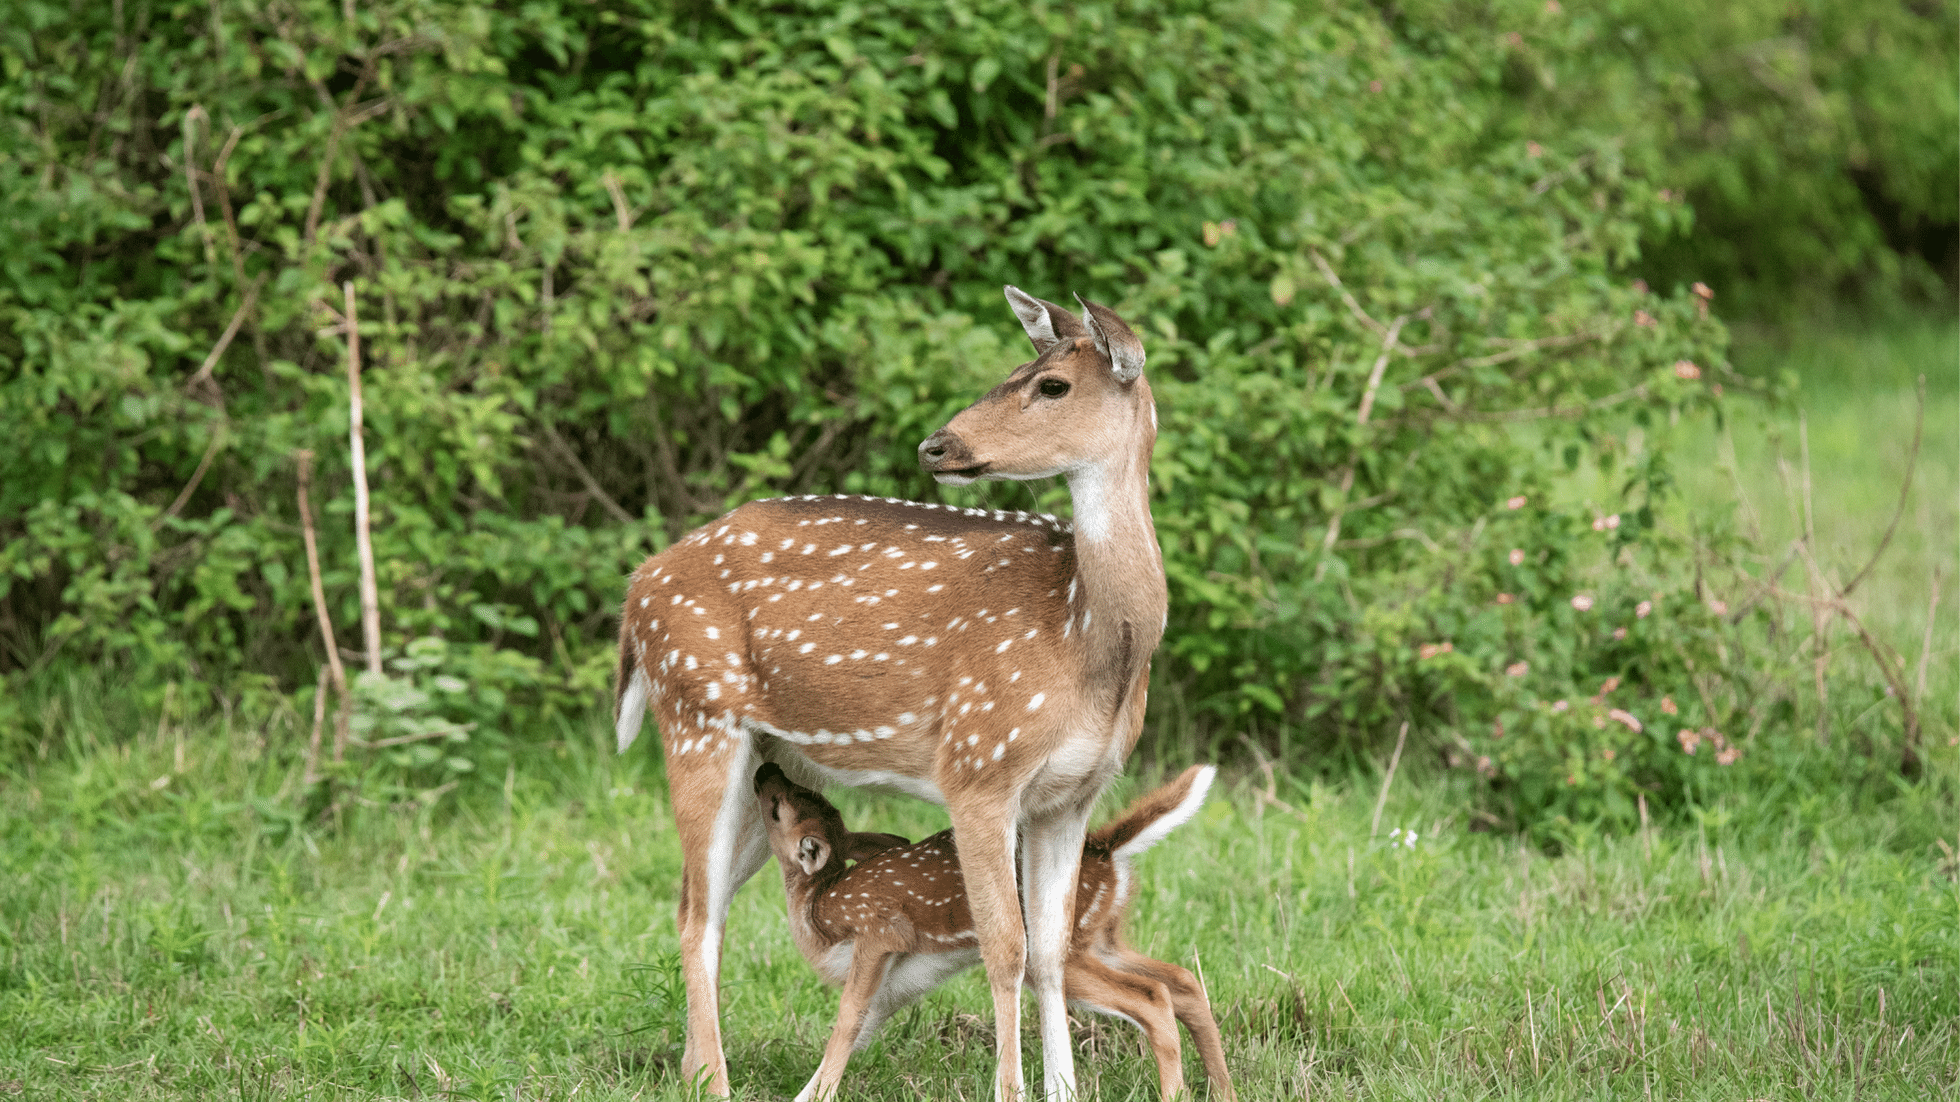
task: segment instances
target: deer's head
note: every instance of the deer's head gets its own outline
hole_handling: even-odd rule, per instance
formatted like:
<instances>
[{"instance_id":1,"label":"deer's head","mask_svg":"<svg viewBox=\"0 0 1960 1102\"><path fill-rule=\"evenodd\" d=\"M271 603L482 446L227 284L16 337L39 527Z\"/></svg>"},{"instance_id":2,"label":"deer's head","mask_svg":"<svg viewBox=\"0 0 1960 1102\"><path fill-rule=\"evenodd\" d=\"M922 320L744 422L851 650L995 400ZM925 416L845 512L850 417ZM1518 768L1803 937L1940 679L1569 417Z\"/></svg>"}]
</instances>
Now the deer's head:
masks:
<instances>
[{"instance_id":1,"label":"deer's head","mask_svg":"<svg viewBox=\"0 0 1960 1102\"><path fill-rule=\"evenodd\" d=\"M977 480L1024 480L1077 473L1133 455L1140 449L1146 457L1155 437L1155 411L1149 388L1142 378L1145 355L1140 341L1126 323L1106 307L1076 299L1083 309L1079 315L1010 286L1004 292L1033 345L1037 358L1017 368L1007 379L919 445L920 466L944 485L965 485Z\"/></svg>"}]
</instances>

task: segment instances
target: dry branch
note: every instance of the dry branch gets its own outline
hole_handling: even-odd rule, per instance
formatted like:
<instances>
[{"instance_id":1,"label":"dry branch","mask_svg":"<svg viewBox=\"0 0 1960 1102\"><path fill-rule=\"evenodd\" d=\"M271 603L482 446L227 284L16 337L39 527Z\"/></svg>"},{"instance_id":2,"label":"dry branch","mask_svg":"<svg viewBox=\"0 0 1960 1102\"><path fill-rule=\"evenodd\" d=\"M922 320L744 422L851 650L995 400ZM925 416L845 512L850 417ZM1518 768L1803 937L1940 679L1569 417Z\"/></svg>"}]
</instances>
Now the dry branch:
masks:
<instances>
[{"instance_id":1,"label":"dry branch","mask_svg":"<svg viewBox=\"0 0 1960 1102\"><path fill-rule=\"evenodd\" d=\"M350 390L350 451L355 493L355 532L360 571L360 598L366 666L369 673L378 675L382 672L377 588L373 552L370 535L370 503L365 464L360 348L356 299L351 280L343 283L345 321L348 353L347 367Z\"/></svg>"},{"instance_id":2,"label":"dry branch","mask_svg":"<svg viewBox=\"0 0 1960 1102\"><path fill-rule=\"evenodd\" d=\"M541 426L546 439L568 464L593 498L616 520L623 524L635 523L635 518L604 490L568 444L550 423L544 422Z\"/></svg>"},{"instance_id":3,"label":"dry branch","mask_svg":"<svg viewBox=\"0 0 1960 1102\"><path fill-rule=\"evenodd\" d=\"M298 468L298 484L297 495L313 602L327 660L327 670L339 700L335 730L334 761L342 760L349 735L349 708L346 679L325 597L315 531L309 497L313 452L303 449L297 452Z\"/></svg>"}]
</instances>

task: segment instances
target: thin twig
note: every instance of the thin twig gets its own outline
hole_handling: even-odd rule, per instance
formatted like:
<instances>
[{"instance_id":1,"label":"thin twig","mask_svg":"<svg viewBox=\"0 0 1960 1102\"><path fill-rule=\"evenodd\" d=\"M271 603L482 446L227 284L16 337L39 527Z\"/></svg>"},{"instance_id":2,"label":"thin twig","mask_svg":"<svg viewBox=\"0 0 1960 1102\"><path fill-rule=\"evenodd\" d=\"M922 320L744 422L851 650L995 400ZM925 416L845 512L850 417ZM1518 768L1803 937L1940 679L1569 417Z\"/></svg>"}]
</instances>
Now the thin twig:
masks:
<instances>
[{"instance_id":1,"label":"thin twig","mask_svg":"<svg viewBox=\"0 0 1960 1102\"><path fill-rule=\"evenodd\" d=\"M1368 314L1348 290L1339 276L1317 249L1309 248L1310 257L1323 276L1337 292L1348 309L1365 327L1378 334L1384 333L1386 328Z\"/></svg>"},{"instance_id":2,"label":"thin twig","mask_svg":"<svg viewBox=\"0 0 1960 1102\"><path fill-rule=\"evenodd\" d=\"M348 736L349 720L346 678L325 597L316 537L309 497L313 452L303 449L296 453L298 464L298 483L297 496L313 602L327 660L327 669L339 700L333 758L336 762L342 759Z\"/></svg>"},{"instance_id":3,"label":"thin twig","mask_svg":"<svg viewBox=\"0 0 1960 1102\"><path fill-rule=\"evenodd\" d=\"M568 464L593 498L611 515L622 524L632 524L637 520L604 490L569 445L549 422L542 422L541 426L546 439Z\"/></svg>"},{"instance_id":4,"label":"thin twig","mask_svg":"<svg viewBox=\"0 0 1960 1102\"><path fill-rule=\"evenodd\" d=\"M168 519L175 516L184 506L198 487L208 471L225 439L228 423L221 412L219 420L213 430L209 444L193 474L171 505L150 523L152 530L158 529Z\"/></svg>"},{"instance_id":5,"label":"thin twig","mask_svg":"<svg viewBox=\"0 0 1960 1102\"><path fill-rule=\"evenodd\" d=\"M608 170L602 173L601 181L612 200L618 230L623 233L629 231L633 224L633 217L619 180L612 171Z\"/></svg>"},{"instance_id":6,"label":"thin twig","mask_svg":"<svg viewBox=\"0 0 1960 1102\"><path fill-rule=\"evenodd\" d=\"M1406 719L1401 725L1395 747L1381 786L1371 822L1370 837L1374 837L1378 832L1380 818L1384 809L1387 796L1398 766L1409 728L1409 723Z\"/></svg>"},{"instance_id":7,"label":"thin twig","mask_svg":"<svg viewBox=\"0 0 1960 1102\"><path fill-rule=\"evenodd\" d=\"M380 631L375 567L370 532L370 503L365 464L360 348L357 308L352 281L344 281L343 285L348 356L347 367L350 390L350 451L355 493L355 531L360 572L360 601L367 673L381 675Z\"/></svg>"},{"instance_id":8,"label":"thin twig","mask_svg":"<svg viewBox=\"0 0 1960 1102\"><path fill-rule=\"evenodd\" d=\"M1357 414L1357 429L1365 429L1369 421L1376 394L1386 367L1403 326L1409 319L1408 315L1397 316L1385 332L1380 353L1371 370ZM1340 485L1340 491L1343 501L1334 511L1323 539L1321 562L1316 567L1315 580L1319 581L1324 575L1327 563L1325 556L1334 549L1338 542L1347 506L1345 496L1353 488L1361 442L1357 439L1355 453L1343 469Z\"/></svg>"},{"instance_id":9,"label":"thin twig","mask_svg":"<svg viewBox=\"0 0 1960 1102\"><path fill-rule=\"evenodd\" d=\"M1897 505L1884 534L1866 565L1839 590L1839 598L1847 598L1871 572L1893 539L1906 507L1916 468L1916 462L1923 436L1926 380L1922 373L1917 382L1917 406L1914 437L1908 452L1906 469Z\"/></svg>"},{"instance_id":10,"label":"thin twig","mask_svg":"<svg viewBox=\"0 0 1960 1102\"><path fill-rule=\"evenodd\" d=\"M1393 320L1384 339L1380 353L1371 370L1358 411L1357 423L1361 428L1367 425L1382 377L1396 345L1402 328L1409 319L1408 315L1400 315Z\"/></svg>"},{"instance_id":11,"label":"thin twig","mask_svg":"<svg viewBox=\"0 0 1960 1102\"><path fill-rule=\"evenodd\" d=\"M215 265L217 259L215 246L207 220L200 190L196 180L195 152L196 124L200 121L208 122L208 115L201 105L193 105L186 114L183 122L184 142L184 170L194 218L204 245L207 263Z\"/></svg>"},{"instance_id":12,"label":"thin twig","mask_svg":"<svg viewBox=\"0 0 1960 1102\"><path fill-rule=\"evenodd\" d=\"M212 374L216 365L236 336L246 317L254 306L257 295L266 278L263 272L246 287L242 301L219 339L200 367L186 383L187 390L206 385L215 385Z\"/></svg>"}]
</instances>

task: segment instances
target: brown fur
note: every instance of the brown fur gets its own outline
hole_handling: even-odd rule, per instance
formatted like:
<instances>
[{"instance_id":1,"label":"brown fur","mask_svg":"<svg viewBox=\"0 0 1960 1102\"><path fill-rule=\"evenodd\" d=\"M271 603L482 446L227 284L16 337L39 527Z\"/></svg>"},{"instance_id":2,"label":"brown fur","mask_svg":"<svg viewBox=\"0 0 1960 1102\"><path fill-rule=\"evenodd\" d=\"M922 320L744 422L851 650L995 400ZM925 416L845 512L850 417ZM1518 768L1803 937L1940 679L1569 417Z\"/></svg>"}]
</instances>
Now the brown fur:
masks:
<instances>
[{"instance_id":1,"label":"brown fur","mask_svg":"<svg viewBox=\"0 0 1960 1102\"><path fill-rule=\"evenodd\" d=\"M851 1050L863 1046L894 1005L878 1006L880 989L904 957L969 950L977 940L951 830L913 844L891 845L891 835L861 835L848 831L835 807L819 794L794 784L774 765L759 769L755 786L773 849L783 873L793 934L801 952L828 982L845 986L842 1008L823 1062L803 1097L827 1098L835 1090ZM1202 988L1188 970L1138 954L1121 937L1135 885L1122 847L1185 802L1202 767L1194 767L1172 782L1136 801L1115 820L1089 836L1082 855L1074 909L1078 916L1063 971L1068 998L1101 1013L1128 1018L1141 1028L1158 1064L1163 1097L1172 1099L1184 1089L1176 1022L1183 1022L1198 1047L1213 1090L1226 1101L1235 1097L1216 1023ZM807 870L798 854L805 847L827 855L819 866ZM843 968L834 951L847 942L852 948ZM836 854L847 854L859 862L849 867ZM925 992L902 992L904 1002Z\"/></svg>"}]
</instances>

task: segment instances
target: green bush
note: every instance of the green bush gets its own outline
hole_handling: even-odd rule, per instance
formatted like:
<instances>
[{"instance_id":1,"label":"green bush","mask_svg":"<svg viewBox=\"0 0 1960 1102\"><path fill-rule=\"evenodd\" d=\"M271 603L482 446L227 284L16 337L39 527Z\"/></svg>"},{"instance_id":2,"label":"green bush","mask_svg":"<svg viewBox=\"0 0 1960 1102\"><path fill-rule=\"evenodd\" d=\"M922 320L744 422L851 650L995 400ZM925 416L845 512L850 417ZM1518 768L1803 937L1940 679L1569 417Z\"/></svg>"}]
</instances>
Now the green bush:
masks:
<instances>
[{"instance_id":1,"label":"green bush","mask_svg":"<svg viewBox=\"0 0 1960 1102\"><path fill-rule=\"evenodd\" d=\"M245 684L309 685L318 654L293 491L296 450L321 457L315 492L327 592L344 641L355 621L342 284L357 297L385 647L403 681L368 702L371 723L477 725L401 766L437 777L602 697L620 579L639 557L729 505L753 496L818 489L934 496L912 462L913 444L1027 354L999 297L1001 283L1109 301L1143 334L1164 423L1152 481L1174 608L1158 670L1158 721L1220 745L1250 725L1299 727L1319 751L1366 751L1403 718L1490 759L1518 815L1624 815L1629 792L1672 807L1693 796L1685 775L1624 764L1590 811L1533 787L1569 776L1567 721L1536 720L1535 700L1583 699L1617 676L1625 699L1692 701L1681 663L1725 686L1699 724L1731 728L1757 701L1743 663L1706 660L1744 629L1702 612L1703 559L1661 539L1651 518L1667 469L1626 427L1720 408L1726 334L1701 297L1632 280L1642 240L1689 224L1612 140L1542 132L1517 109L1514 48L1492 28L1542 24L1538 0L1382 13L1363 3L784 6L537 3L522 9L421 0L181 6L130 2L121 7L30 5L1 33L0 432L22 444L0 453L0 667L16 683L60 663L112 663L138 684L233 695ZM1542 507L1552 478L1585 462L1626 474L1611 539ZM1631 641L1598 636L1640 594L1655 602ZM1543 47L1560 66L1583 63L1584 36L1550 36ZM971 490L956 500L1027 504L1027 488ZM1494 754L1481 741L1498 721L1520 733ZM1531 578L1509 574L1512 546L1530 549ZM1580 588L1599 594L1590 620L1569 607Z\"/></svg>"}]
</instances>

